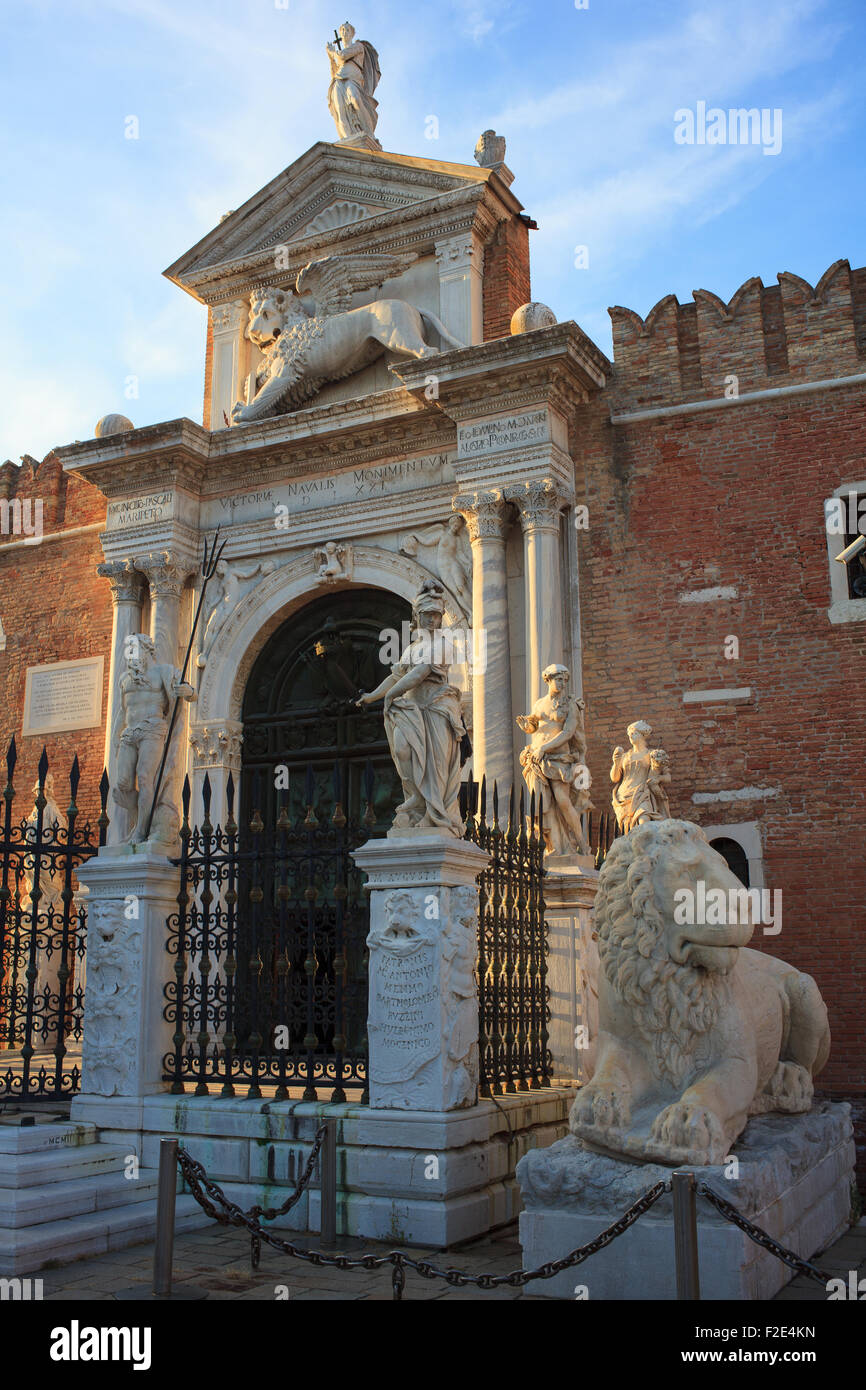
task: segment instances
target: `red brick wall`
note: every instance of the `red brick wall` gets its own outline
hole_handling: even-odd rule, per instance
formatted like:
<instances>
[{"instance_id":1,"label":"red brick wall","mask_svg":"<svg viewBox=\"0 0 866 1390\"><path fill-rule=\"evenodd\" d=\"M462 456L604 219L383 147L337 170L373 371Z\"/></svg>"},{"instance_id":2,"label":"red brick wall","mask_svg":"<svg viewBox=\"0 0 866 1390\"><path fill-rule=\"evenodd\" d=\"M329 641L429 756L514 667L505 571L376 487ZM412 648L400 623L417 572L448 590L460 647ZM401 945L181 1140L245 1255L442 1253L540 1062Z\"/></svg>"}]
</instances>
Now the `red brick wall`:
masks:
<instances>
[{"instance_id":1,"label":"red brick wall","mask_svg":"<svg viewBox=\"0 0 866 1390\"><path fill-rule=\"evenodd\" d=\"M692 329L676 328L685 306L664 302L648 335L621 310L614 312L617 375L604 399L579 411L573 428L579 499L589 503L590 530L580 534L580 595L590 764L597 810L609 809L610 750L627 742L626 725L641 716L653 725L652 744L664 746L672 759L671 813L705 824L759 822L767 887L782 890L783 924L780 936L756 936L754 944L814 974L829 1006L833 1036L831 1059L819 1082L825 1091L856 1102L866 1145L866 855L864 849L866 738L866 621L832 625L822 499L865 475L866 389L863 384L624 424L610 423L610 412L721 393L721 377L736 372L742 391L866 370L851 311L851 275L843 261L823 301L813 305L805 289L781 285L789 371L768 375L767 358L780 364L779 316L761 311L762 286L749 281L738 312L728 322L699 302ZM745 703L683 705L683 691L749 686L753 693ZM774 796L696 806L692 793L748 787L779 788ZM737 587L733 601L682 603L679 594L720 585ZM728 634L740 638L740 660L726 660L723 649Z\"/></svg>"},{"instance_id":2,"label":"red brick wall","mask_svg":"<svg viewBox=\"0 0 866 1390\"><path fill-rule=\"evenodd\" d=\"M516 309L531 299L528 225L518 218L499 223L495 236L485 249L483 296L483 336L486 341L508 336L512 316Z\"/></svg>"},{"instance_id":3,"label":"red brick wall","mask_svg":"<svg viewBox=\"0 0 866 1390\"><path fill-rule=\"evenodd\" d=\"M98 814L98 782L103 768L104 728L70 731L53 735L21 737L27 666L97 655L104 655L103 715L105 710L109 670L112 615L109 585L95 571L103 557L98 534L105 521L105 500L94 486L64 474L58 460L50 453L41 465L30 459L18 466L8 462L0 466L0 497L43 500L43 536L96 523L96 529L61 540L44 539L40 544L25 544L22 536L0 535L0 617L6 637L6 649L0 653L0 777L5 785L5 758L10 738L14 733L18 752L15 815L25 816L33 805L29 796L44 743L61 805L68 805L68 771L77 752L82 776L78 803L83 815Z\"/></svg>"}]
</instances>

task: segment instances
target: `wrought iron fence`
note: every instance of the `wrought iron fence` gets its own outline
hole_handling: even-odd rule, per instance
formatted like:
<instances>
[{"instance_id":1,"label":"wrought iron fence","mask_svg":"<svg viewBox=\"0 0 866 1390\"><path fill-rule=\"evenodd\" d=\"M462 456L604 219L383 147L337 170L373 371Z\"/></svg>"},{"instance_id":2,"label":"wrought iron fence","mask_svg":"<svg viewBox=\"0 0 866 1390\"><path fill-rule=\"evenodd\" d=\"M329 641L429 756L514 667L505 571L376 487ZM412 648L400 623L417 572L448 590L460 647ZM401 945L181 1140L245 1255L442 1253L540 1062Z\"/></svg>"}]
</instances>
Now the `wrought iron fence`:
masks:
<instances>
[{"instance_id":1,"label":"wrought iron fence","mask_svg":"<svg viewBox=\"0 0 866 1390\"><path fill-rule=\"evenodd\" d=\"M478 961L480 1088L482 1095L508 1094L540 1088L549 1084L553 1062L548 1048L549 990L547 983L548 940L543 895L543 808L532 793L528 802L522 789L517 802L512 788L505 822L500 821L498 792L495 783L488 803L486 781L465 783L462 791L466 838L488 851L492 858L479 879Z\"/></svg>"},{"instance_id":2,"label":"wrought iron fence","mask_svg":"<svg viewBox=\"0 0 866 1390\"><path fill-rule=\"evenodd\" d=\"M174 1023L173 1050L166 1055L164 1075L178 1094L192 1083L198 1096L219 1085L223 1096L232 1096L241 1082L249 1098L261 1097L263 1085L274 1086L276 1099L287 1099L290 1087L303 1086L304 1100L345 1101L349 1092L366 1094L367 937L369 912L361 874L349 851L369 838L374 824L372 770L367 769L365 813L353 818L345 814L342 770L335 768L331 803L324 805L311 767L307 768L304 815L289 816L289 792L280 793L274 824L266 825L260 813L262 787L257 776L252 779L251 813L240 826L235 819L235 785L229 776L225 825L211 825L212 788L207 774L203 781L201 825L190 827L190 780L184 782L178 911L169 918L167 948L174 959L174 979L166 985L166 1017Z\"/></svg>"},{"instance_id":3,"label":"wrought iron fence","mask_svg":"<svg viewBox=\"0 0 866 1390\"><path fill-rule=\"evenodd\" d=\"M68 777L69 803L64 811L56 798L46 750L40 756L32 810L21 820L13 815L17 750L13 736L6 757L7 778L0 836L0 1098L52 1101L75 1094L81 1082L77 1058L83 1031L84 973L86 942L86 910L75 898L75 870L106 841L108 780L104 770L100 784L101 813L95 827L90 821L80 822L76 801L80 782L79 760L75 756Z\"/></svg>"}]
</instances>

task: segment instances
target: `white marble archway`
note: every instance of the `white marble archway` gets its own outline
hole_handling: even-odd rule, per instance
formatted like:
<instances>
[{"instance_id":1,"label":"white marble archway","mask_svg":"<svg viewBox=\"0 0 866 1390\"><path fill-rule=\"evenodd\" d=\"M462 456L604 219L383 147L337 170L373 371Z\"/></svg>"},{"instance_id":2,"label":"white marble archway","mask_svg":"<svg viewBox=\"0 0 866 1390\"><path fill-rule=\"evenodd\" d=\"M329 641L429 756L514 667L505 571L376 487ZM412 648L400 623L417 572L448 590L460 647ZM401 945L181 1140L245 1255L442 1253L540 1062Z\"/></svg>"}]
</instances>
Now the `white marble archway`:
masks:
<instances>
[{"instance_id":1,"label":"white marble archway","mask_svg":"<svg viewBox=\"0 0 866 1390\"><path fill-rule=\"evenodd\" d=\"M202 673L190 725L190 754L188 767L193 793L193 819L200 820L201 788L205 772L209 773L213 796L210 820L215 824L225 818L225 787L230 771L237 777L240 768L242 736L241 712L246 685L254 663L271 635L289 616L317 598L340 589L375 588L401 596L411 603L425 579L436 578L418 562L401 554L367 545L353 546L351 579L333 584L319 578L317 560L310 551L287 557L240 599L209 650L207 664ZM456 601L446 592L446 623L450 625L465 621Z\"/></svg>"}]
</instances>

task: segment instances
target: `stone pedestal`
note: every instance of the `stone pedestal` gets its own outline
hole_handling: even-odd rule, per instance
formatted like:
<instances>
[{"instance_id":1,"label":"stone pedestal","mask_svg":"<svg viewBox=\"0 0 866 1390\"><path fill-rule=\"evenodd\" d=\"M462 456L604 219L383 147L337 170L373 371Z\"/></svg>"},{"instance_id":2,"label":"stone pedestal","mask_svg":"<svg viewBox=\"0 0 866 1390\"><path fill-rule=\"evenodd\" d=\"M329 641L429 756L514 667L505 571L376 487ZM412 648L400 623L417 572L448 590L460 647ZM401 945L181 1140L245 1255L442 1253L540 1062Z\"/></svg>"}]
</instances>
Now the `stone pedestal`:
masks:
<instances>
[{"instance_id":1,"label":"stone pedestal","mask_svg":"<svg viewBox=\"0 0 866 1390\"><path fill-rule=\"evenodd\" d=\"M166 1006L165 985L172 977L173 960L166 951L167 917L178 909L179 870L164 857L147 851L141 853L99 854L76 870L87 909L87 979L84 1022L81 1093L73 1103L76 1121L88 1119L91 1097L137 1098L163 1090L163 1057L172 1045L172 1024L162 1016Z\"/></svg>"},{"instance_id":2,"label":"stone pedestal","mask_svg":"<svg viewBox=\"0 0 866 1390\"><path fill-rule=\"evenodd\" d=\"M478 1002L475 978L478 900L476 880L489 860L485 850L454 836L429 832L371 841L353 853L357 864L368 874L370 895L368 1049L370 1108L445 1112L476 1104L478 1097Z\"/></svg>"},{"instance_id":3,"label":"stone pedestal","mask_svg":"<svg viewBox=\"0 0 866 1390\"><path fill-rule=\"evenodd\" d=\"M557 1078L577 1078L585 1082L592 1074L598 1028L598 950L592 935L592 910L598 886L598 875L591 856L574 855L570 856L548 856L545 861L544 892L549 948L547 968L551 1015L549 1027L549 1044L553 1059L553 1075Z\"/></svg>"},{"instance_id":4,"label":"stone pedestal","mask_svg":"<svg viewBox=\"0 0 866 1390\"><path fill-rule=\"evenodd\" d=\"M845 1104L821 1103L806 1115L753 1117L732 1152L738 1162L694 1169L697 1179L707 1183L754 1224L803 1258L816 1257L843 1233L849 1223L854 1154L850 1108ZM635 1164L589 1150L571 1134L546 1149L537 1149L522 1158L516 1168L524 1207L519 1221L524 1268L529 1269L559 1258L595 1238L656 1182L669 1179L672 1169L654 1164ZM533 1283L530 1291L540 1296L573 1299L578 1286L590 1300L672 1300L677 1299L671 1195L666 1194L617 1240L578 1266L547 1280ZM702 1300L768 1300L793 1277L788 1267L698 1197L698 1250Z\"/></svg>"}]
</instances>

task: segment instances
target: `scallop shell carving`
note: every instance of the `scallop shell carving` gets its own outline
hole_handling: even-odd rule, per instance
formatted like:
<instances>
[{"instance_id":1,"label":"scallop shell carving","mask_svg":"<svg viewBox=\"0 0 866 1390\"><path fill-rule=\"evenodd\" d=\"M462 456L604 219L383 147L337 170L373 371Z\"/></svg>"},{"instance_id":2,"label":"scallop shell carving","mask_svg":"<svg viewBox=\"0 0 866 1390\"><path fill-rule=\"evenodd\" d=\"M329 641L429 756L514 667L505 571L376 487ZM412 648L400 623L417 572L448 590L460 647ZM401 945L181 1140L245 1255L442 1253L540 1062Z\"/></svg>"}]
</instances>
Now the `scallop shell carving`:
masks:
<instances>
[{"instance_id":1,"label":"scallop shell carving","mask_svg":"<svg viewBox=\"0 0 866 1390\"><path fill-rule=\"evenodd\" d=\"M360 220L368 215L368 210L360 204L344 201L332 205L321 212L307 225L306 231L313 232L328 231Z\"/></svg>"}]
</instances>

